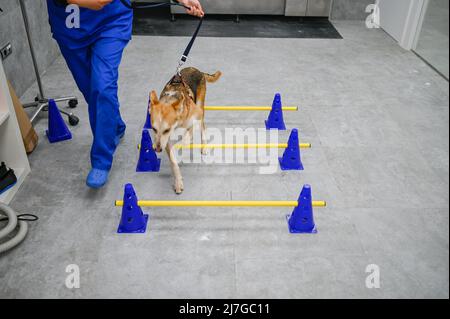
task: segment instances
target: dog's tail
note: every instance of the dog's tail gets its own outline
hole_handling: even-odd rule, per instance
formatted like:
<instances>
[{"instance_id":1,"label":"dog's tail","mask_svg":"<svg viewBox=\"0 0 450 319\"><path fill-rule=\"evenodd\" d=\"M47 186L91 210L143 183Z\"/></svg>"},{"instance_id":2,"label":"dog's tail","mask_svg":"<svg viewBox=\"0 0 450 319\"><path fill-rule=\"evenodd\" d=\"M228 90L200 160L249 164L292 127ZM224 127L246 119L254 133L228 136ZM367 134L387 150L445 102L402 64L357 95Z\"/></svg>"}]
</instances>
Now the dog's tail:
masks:
<instances>
[{"instance_id":1,"label":"dog's tail","mask_svg":"<svg viewBox=\"0 0 450 319\"><path fill-rule=\"evenodd\" d=\"M223 74L219 71L216 72L216 73L212 75L210 74L204 73L205 78L207 82L212 83L214 83L219 80L222 75Z\"/></svg>"}]
</instances>

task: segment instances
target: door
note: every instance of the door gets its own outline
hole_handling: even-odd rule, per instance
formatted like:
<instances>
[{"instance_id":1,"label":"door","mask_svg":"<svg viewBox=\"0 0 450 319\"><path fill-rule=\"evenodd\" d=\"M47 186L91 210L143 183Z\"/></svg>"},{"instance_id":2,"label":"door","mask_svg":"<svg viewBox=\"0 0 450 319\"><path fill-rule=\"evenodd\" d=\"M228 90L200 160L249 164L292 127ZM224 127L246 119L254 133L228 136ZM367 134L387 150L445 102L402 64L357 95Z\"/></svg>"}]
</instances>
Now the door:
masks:
<instances>
[{"instance_id":1,"label":"door","mask_svg":"<svg viewBox=\"0 0 450 319\"><path fill-rule=\"evenodd\" d=\"M425 0L377 0L377 5L379 6L380 20L380 26L400 44L404 49L411 50L413 47L419 24L423 5Z\"/></svg>"}]
</instances>

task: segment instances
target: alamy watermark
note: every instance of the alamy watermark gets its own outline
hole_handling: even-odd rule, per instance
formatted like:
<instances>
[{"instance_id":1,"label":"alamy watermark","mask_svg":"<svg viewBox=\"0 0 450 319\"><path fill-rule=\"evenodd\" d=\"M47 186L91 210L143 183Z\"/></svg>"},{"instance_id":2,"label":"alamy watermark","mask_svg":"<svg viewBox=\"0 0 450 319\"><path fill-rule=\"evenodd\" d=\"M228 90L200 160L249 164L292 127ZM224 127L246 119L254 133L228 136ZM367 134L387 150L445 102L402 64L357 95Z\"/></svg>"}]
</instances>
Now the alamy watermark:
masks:
<instances>
[{"instance_id":1,"label":"alamy watermark","mask_svg":"<svg viewBox=\"0 0 450 319\"><path fill-rule=\"evenodd\" d=\"M370 13L370 14L366 19L365 24L366 22L366 27L370 29L376 28L380 28L380 8L377 2L376 4L371 4L366 7L366 13Z\"/></svg>"},{"instance_id":2,"label":"alamy watermark","mask_svg":"<svg viewBox=\"0 0 450 319\"><path fill-rule=\"evenodd\" d=\"M67 28L70 29L79 29L80 27L80 10L79 6L74 4L71 4L66 6L65 12L69 14L67 15L65 23Z\"/></svg>"},{"instance_id":3,"label":"alamy watermark","mask_svg":"<svg viewBox=\"0 0 450 319\"><path fill-rule=\"evenodd\" d=\"M205 144L202 144L202 141L200 125L194 123L192 133L192 139L186 141L186 130L182 129L176 129L170 140L173 144L181 140L179 144L186 147L175 148L175 153L178 163L205 164L253 164L260 165L259 170L259 174L273 174L278 173L280 149L284 150L279 143L279 130L271 130L268 131L264 128L226 128L223 130L216 128L208 128L205 132L204 140ZM191 143L195 145L205 145L203 153L198 149L192 149L187 146Z\"/></svg>"},{"instance_id":4,"label":"alamy watermark","mask_svg":"<svg viewBox=\"0 0 450 319\"><path fill-rule=\"evenodd\" d=\"M366 267L366 273L370 273L369 274L366 278L365 285L366 283L366 288L371 289L378 289L381 287L380 276L380 267L375 264L371 264Z\"/></svg>"},{"instance_id":5,"label":"alamy watermark","mask_svg":"<svg viewBox=\"0 0 450 319\"><path fill-rule=\"evenodd\" d=\"M74 264L71 264L66 267L65 272L68 273L65 280L65 284L66 288L71 289L79 289L80 287L80 269L78 265Z\"/></svg>"}]
</instances>

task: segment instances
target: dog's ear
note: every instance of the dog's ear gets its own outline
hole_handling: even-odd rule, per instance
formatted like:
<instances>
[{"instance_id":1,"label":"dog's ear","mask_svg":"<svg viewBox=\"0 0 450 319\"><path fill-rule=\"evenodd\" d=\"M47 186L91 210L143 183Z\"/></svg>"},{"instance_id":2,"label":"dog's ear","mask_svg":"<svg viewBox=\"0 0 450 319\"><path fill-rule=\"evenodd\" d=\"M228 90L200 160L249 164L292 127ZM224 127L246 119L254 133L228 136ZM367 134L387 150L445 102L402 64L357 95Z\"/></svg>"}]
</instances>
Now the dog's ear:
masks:
<instances>
[{"instance_id":1,"label":"dog's ear","mask_svg":"<svg viewBox=\"0 0 450 319\"><path fill-rule=\"evenodd\" d=\"M156 91L152 90L154 91L151 91L150 96L150 102L152 104L148 106L150 107L152 105L157 105L159 103L159 99L158 99Z\"/></svg>"},{"instance_id":2,"label":"dog's ear","mask_svg":"<svg viewBox=\"0 0 450 319\"><path fill-rule=\"evenodd\" d=\"M183 110L184 100L184 96L182 96L181 99L176 101L177 102L172 103L172 107L178 112L182 111Z\"/></svg>"}]
</instances>

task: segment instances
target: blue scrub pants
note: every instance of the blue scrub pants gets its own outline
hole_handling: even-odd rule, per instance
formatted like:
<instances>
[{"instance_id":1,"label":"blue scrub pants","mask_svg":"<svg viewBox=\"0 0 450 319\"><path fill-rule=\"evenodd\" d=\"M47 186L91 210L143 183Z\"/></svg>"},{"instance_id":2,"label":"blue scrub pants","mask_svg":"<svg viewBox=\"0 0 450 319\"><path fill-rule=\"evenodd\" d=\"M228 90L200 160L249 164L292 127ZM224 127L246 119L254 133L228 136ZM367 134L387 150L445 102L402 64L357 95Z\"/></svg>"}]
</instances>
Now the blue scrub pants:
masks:
<instances>
[{"instance_id":1,"label":"blue scrub pants","mask_svg":"<svg viewBox=\"0 0 450 319\"><path fill-rule=\"evenodd\" d=\"M121 135L125 132L126 126L121 117L118 96L118 85L119 67L121 60L123 51L129 41L115 38L104 37L97 40L92 44L86 47L78 49L70 49L59 43L60 49L73 76L88 105L90 123L93 136L93 144L91 150L91 160L92 168L110 171L113 161L113 156L119 139L116 137Z\"/></svg>"}]
</instances>

